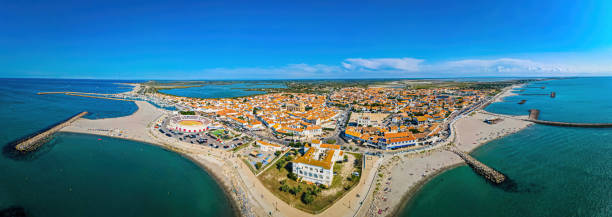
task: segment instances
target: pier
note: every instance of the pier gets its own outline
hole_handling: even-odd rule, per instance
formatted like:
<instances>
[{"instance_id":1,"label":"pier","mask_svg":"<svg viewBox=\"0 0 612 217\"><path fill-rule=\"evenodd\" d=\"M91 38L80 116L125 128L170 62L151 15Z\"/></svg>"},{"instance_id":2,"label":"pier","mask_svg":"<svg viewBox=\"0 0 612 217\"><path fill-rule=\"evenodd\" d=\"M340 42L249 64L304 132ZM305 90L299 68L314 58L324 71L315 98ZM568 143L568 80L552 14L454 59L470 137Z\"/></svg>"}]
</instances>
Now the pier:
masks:
<instances>
[{"instance_id":1,"label":"pier","mask_svg":"<svg viewBox=\"0 0 612 217\"><path fill-rule=\"evenodd\" d=\"M544 94L520 94L518 95L529 96L527 95L536 96L540 95L545 96L551 96L549 97L554 98L556 97L556 93L554 92L550 92L552 93Z\"/></svg>"},{"instance_id":2,"label":"pier","mask_svg":"<svg viewBox=\"0 0 612 217\"><path fill-rule=\"evenodd\" d=\"M22 152L27 152L35 150L46 141L50 136L87 114L89 112L84 111L69 118L40 131L34 133L30 135L11 143L11 145L14 145L15 150Z\"/></svg>"},{"instance_id":3,"label":"pier","mask_svg":"<svg viewBox=\"0 0 612 217\"><path fill-rule=\"evenodd\" d=\"M534 123L548 125L554 126L573 127L594 128L612 128L612 123L578 123L562 122L550 121L538 120L540 112L540 110L536 109L530 109L529 112L530 112L529 117L526 121L530 121Z\"/></svg>"},{"instance_id":4,"label":"pier","mask_svg":"<svg viewBox=\"0 0 612 217\"><path fill-rule=\"evenodd\" d=\"M114 100L127 101L133 101L135 100L128 99L111 97L111 96L115 96L118 94L109 94L95 93L75 92L38 92L37 95L59 94L63 94L71 96L87 97L91 98L106 99Z\"/></svg>"},{"instance_id":5,"label":"pier","mask_svg":"<svg viewBox=\"0 0 612 217\"><path fill-rule=\"evenodd\" d=\"M496 184L500 184L506 180L506 176L501 173L491 168L472 157L468 154L464 152L457 150L450 149L452 150L449 150L456 154L461 158L478 174L482 176L489 181Z\"/></svg>"}]
</instances>

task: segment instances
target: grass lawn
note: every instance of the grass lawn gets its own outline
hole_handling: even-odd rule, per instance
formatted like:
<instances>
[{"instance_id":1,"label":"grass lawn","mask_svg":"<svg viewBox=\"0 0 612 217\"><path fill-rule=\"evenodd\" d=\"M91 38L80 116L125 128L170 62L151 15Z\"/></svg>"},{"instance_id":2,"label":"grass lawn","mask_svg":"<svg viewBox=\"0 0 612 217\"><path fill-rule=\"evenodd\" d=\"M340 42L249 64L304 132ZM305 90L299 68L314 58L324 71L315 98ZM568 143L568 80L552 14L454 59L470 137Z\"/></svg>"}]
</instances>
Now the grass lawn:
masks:
<instances>
[{"instance_id":1,"label":"grass lawn","mask_svg":"<svg viewBox=\"0 0 612 217\"><path fill-rule=\"evenodd\" d=\"M252 143L246 143L244 144L243 144L232 149L233 152L236 152L243 148L244 148L251 144Z\"/></svg>"},{"instance_id":2,"label":"grass lawn","mask_svg":"<svg viewBox=\"0 0 612 217\"><path fill-rule=\"evenodd\" d=\"M278 197L292 206L307 212L315 214L321 212L330 206L355 186L359 181L360 177L358 175L354 180L349 180L350 174L355 171L361 173L361 154L354 154L352 159L360 159L357 161L352 161L340 163L335 163L334 168L334 172L338 174L334 176L331 186L324 188L311 184L310 185L302 182L297 182L289 178L289 174L291 170L291 164L289 161L296 157L288 154L280 159L277 163L280 167L275 164L270 166L258 177L266 187ZM302 194L316 188L322 189L314 197L313 201L307 204L302 201ZM280 190L284 183L289 190L285 191Z\"/></svg>"},{"instance_id":3,"label":"grass lawn","mask_svg":"<svg viewBox=\"0 0 612 217\"><path fill-rule=\"evenodd\" d=\"M219 130L215 130L211 132L212 134L219 138L220 138L226 133L222 130L218 129Z\"/></svg>"}]
</instances>

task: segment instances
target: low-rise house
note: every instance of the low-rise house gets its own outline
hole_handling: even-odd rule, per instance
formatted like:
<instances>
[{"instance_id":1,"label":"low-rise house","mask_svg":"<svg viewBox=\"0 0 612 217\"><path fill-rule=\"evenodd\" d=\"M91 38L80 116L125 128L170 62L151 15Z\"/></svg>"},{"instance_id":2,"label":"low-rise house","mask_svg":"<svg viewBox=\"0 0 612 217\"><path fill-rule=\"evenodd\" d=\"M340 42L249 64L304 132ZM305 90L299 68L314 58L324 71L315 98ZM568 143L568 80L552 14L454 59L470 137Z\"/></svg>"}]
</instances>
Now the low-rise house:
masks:
<instances>
[{"instance_id":1,"label":"low-rise house","mask_svg":"<svg viewBox=\"0 0 612 217\"><path fill-rule=\"evenodd\" d=\"M259 140L255 142L257 143L255 144L259 145L261 150L264 151L282 151L282 146L277 144L275 144L260 140Z\"/></svg>"}]
</instances>

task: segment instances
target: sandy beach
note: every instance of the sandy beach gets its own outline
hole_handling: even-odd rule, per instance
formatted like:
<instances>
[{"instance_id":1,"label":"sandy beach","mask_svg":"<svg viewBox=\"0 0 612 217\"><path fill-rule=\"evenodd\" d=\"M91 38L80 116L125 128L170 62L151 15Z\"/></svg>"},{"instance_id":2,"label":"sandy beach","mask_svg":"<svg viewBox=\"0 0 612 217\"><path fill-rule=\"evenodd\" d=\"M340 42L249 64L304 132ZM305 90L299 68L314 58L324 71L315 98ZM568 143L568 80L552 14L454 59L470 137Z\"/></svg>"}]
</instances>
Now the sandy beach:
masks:
<instances>
[{"instance_id":1,"label":"sandy beach","mask_svg":"<svg viewBox=\"0 0 612 217\"><path fill-rule=\"evenodd\" d=\"M379 171L383 176L380 180L379 190L375 195L375 202L369 207L369 211L366 216L394 216L412 196L419 190L420 186L433 177L449 168L462 164L463 160L453 153L442 149L438 149L412 154L406 154L393 157L386 161Z\"/></svg>"},{"instance_id":2,"label":"sandy beach","mask_svg":"<svg viewBox=\"0 0 612 217\"><path fill-rule=\"evenodd\" d=\"M362 181L342 198L327 209L316 215L310 214L292 207L276 197L266 188L240 159L229 152L205 146L191 144L170 139L161 134L154 128L154 124L165 118L167 112L154 106L148 102L134 101L139 109L129 116L94 120L86 119L80 119L71 125L62 129L61 131L99 135L138 141L160 146L180 154L196 163L214 178L232 198L241 215L246 216L325 216L333 217L342 216L353 216L361 208L360 204L365 204L371 201L364 200L370 189L370 184L375 177L375 169L382 159L371 157L367 158L363 174Z\"/></svg>"},{"instance_id":3,"label":"sandy beach","mask_svg":"<svg viewBox=\"0 0 612 217\"><path fill-rule=\"evenodd\" d=\"M454 142L456 146L460 151L469 152L484 144L493 140L519 131L533 124L533 123L522 120L526 118L526 116L518 116L515 118L510 118L510 116L501 116L486 112L480 111L475 111L470 117L462 118L455 123L456 135ZM498 123L492 124L488 124L483 121L497 118L501 119Z\"/></svg>"},{"instance_id":4,"label":"sandy beach","mask_svg":"<svg viewBox=\"0 0 612 217\"><path fill-rule=\"evenodd\" d=\"M518 95L518 94L513 91L514 89L521 88L525 85L523 84L516 84L518 85L513 85L509 87L506 87L503 91L502 89L502 93L497 96L496 97L493 102L502 102L506 97Z\"/></svg>"},{"instance_id":5,"label":"sandy beach","mask_svg":"<svg viewBox=\"0 0 612 217\"><path fill-rule=\"evenodd\" d=\"M379 171L384 177L379 178L380 185L379 189L374 196L376 202L371 205L368 210L366 216L393 216L398 214L412 197L426 182L445 171L453 168L465 162L455 154L440 147L418 153L403 154L388 158ZM453 144L453 148L469 153L478 147L491 141L519 131L533 124L523 120L527 116L519 116L499 115L480 110L478 110L468 115L464 116L457 120L453 123L454 137L449 139ZM507 88L493 99L495 101L501 100L505 97L513 95L512 89L520 86L516 85L510 88ZM483 121L496 118L502 119L494 124L488 124Z\"/></svg>"},{"instance_id":6,"label":"sandy beach","mask_svg":"<svg viewBox=\"0 0 612 217\"><path fill-rule=\"evenodd\" d=\"M147 102L135 100L138 110L130 116L95 120L81 119L61 131L100 135L145 142L163 147L180 154L193 161L214 177L233 200L235 206L243 216L325 216L333 217L342 216L387 216L396 214L421 186L436 175L464 163L457 155L444 149L444 145L437 146L429 150L415 153L388 155L383 158L371 157L366 158L366 166L360 183L343 197L321 213L314 215L292 207L272 194L257 178L241 160L230 152L174 140L166 137L155 130L153 126L167 116L169 112L158 108ZM450 139L458 150L469 152L487 142L514 133L532 124L518 117L492 114L484 111L478 110L455 121L453 125L455 137ZM496 101L511 95L512 88L507 88L495 98ZM487 124L483 120L498 118L503 119L495 124Z\"/></svg>"}]
</instances>

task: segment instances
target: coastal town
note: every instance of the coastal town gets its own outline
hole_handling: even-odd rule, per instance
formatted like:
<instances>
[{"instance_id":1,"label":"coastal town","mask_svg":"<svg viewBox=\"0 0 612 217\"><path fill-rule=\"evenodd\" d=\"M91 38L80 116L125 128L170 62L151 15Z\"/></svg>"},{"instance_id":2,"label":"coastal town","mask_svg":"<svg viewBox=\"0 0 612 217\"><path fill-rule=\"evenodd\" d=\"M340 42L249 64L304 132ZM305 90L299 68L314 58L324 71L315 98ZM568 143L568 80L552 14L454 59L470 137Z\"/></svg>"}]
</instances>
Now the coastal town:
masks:
<instances>
[{"instance_id":1,"label":"coastal town","mask_svg":"<svg viewBox=\"0 0 612 217\"><path fill-rule=\"evenodd\" d=\"M154 91L141 91L147 88L146 84L125 84L133 86L133 90L120 94L68 93L77 96L134 101L140 109L128 117L94 120L80 119L60 131L94 134L148 142L176 152L192 160L214 176L233 200L235 209L244 216L392 216L405 202L407 196L425 180L446 169L465 163L473 167L474 171L493 183L503 182L503 175L472 158L467 153L480 144L517 131L531 125L519 116L500 116L480 110L490 103L513 94L511 90L522 87L518 83L503 88L450 86L421 88L369 87L347 87L335 88L325 94L284 91L243 97L210 99L176 96Z\"/></svg>"},{"instance_id":2,"label":"coastal town","mask_svg":"<svg viewBox=\"0 0 612 217\"><path fill-rule=\"evenodd\" d=\"M70 0L0 1L0 119L3 125L0 134L0 217L400 217L471 217L612 216L612 0L572 1L233 1L229 0L79 1Z\"/></svg>"}]
</instances>

